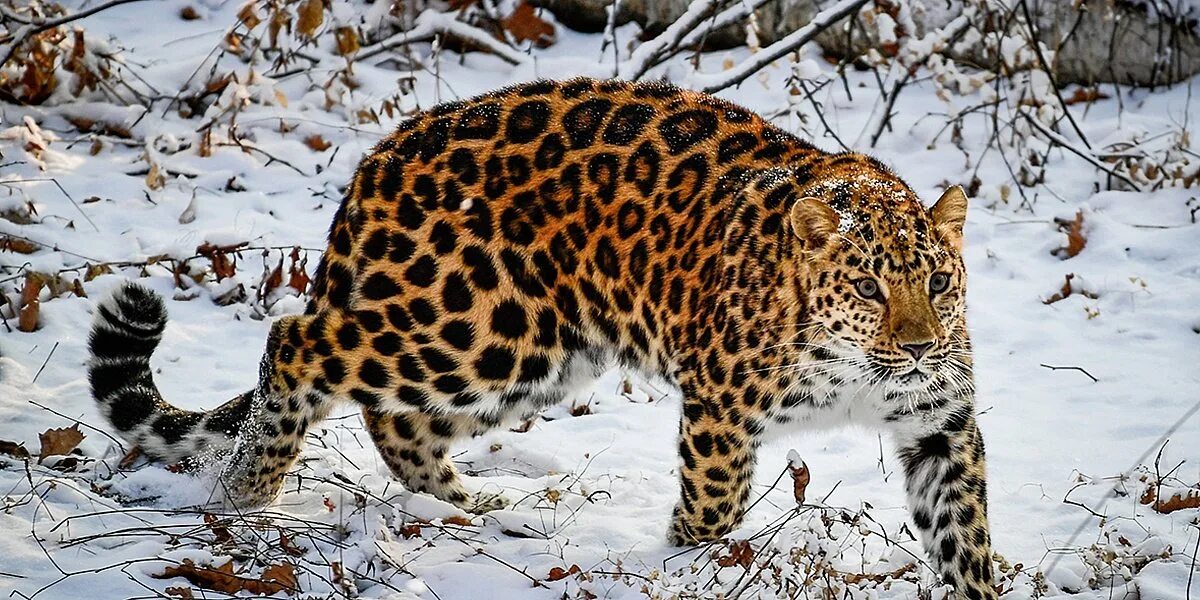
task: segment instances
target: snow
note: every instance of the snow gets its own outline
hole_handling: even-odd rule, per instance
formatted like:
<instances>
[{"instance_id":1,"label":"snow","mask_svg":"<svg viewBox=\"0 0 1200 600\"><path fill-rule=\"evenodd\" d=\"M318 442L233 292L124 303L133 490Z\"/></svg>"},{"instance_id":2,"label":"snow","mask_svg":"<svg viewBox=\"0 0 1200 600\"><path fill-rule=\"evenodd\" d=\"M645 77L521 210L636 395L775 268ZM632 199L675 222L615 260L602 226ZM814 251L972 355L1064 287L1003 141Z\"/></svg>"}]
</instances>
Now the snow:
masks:
<instances>
[{"instance_id":1,"label":"snow","mask_svg":"<svg viewBox=\"0 0 1200 600\"><path fill-rule=\"evenodd\" d=\"M515 506L475 517L428 496L410 493L389 476L354 411L346 408L316 430L278 502L252 521L205 504L216 493L214 472L176 473L157 463L120 467L123 454L91 401L84 376L86 337L96 300L143 269L133 266L82 284L89 298L43 296L40 331L0 331L0 440L23 443L35 456L41 431L83 422L80 469L65 472L0 456L0 595L50 598L143 596L188 583L152 577L186 558L215 567L233 558L253 576L270 562L293 561L305 595L375 598L476 598L645 597L742 589L741 566L717 567L724 545L681 552L665 544L664 531L678 494L676 444L679 398L661 382L634 381L629 392L617 370L533 422L528 431L494 430L454 449L471 491L504 492ZM984 152L983 114L965 118L962 142L934 141L943 122L926 114L962 110L981 97L939 99L934 83L917 80L896 100L893 128L873 151L866 146L881 104L871 73L848 72L852 100L839 81L815 93L842 141L880 157L931 205L946 184L981 179L966 221L966 253L980 423L988 448L990 512L995 551L1025 571L1010 577L1008 599L1079 592L1082 598L1184 598L1188 581L1196 589L1197 510L1159 514L1139 502L1146 478L1170 472L1174 486L1200 481L1200 417L1179 421L1200 397L1200 237L1194 190L1103 191L1104 176L1072 154L1051 153L1045 180L1023 205L999 152L985 153L978 171L963 164ZM384 65L356 64L357 89L344 90L348 103L325 110L325 93L308 89L323 73L231 86L221 107L241 93L254 98L237 119L250 144L287 164L236 147L216 146L207 158L188 148L202 119L184 119L161 104L148 111L95 102L53 108L0 105L0 212L31 202L38 212L32 225L0 219L0 235L19 235L58 249L24 256L0 251L0 264L46 271L163 255L187 259L202 242L269 248L242 253L237 276L221 283L178 289L166 264L148 265L141 280L166 298L171 320L151 364L165 397L187 409L208 409L251 387L271 319L302 310L302 300L291 296L265 309L242 301L221 307L211 300L241 283L253 299L255 284L294 244L308 250L310 271L357 159L403 117L398 113L379 124L353 122L354 110L396 95L400 73ZM763 496L731 539L751 539L783 577L812 565L879 574L909 568L908 579L846 592L852 597L916 597L924 554L908 537L900 468L884 438L871 431L842 429L775 440L761 448L753 499ZM238 3L203 2L199 22L175 19L182 2L169 0L150 17L143 6L121 6L83 21L89 32L115 37L158 90L180 90L233 20ZM610 74L613 64L598 64L603 36L559 29L555 46L526 53L504 48L506 60L478 52L459 57L444 49L438 70L416 71L412 91L399 94L402 112L533 78ZM1191 110L1189 84L1134 91L1090 105L1081 125L1092 142L1177 131ZM771 68L722 94L799 133L812 128L815 114L787 111L787 68ZM722 61L746 65L754 57L739 49L701 57L701 74L693 74L685 56L656 68L648 76L705 83L724 78ZM128 126L145 145L105 136L96 155L65 120L69 114ZM1067 243L1054 221L1083 212L1088 245L1069 261L1050 254ZM804 462L813 469L807 499L829 508L797 508L783 469ZM236 543L216 545L205 511L227 521ZM475 34L437 15L420 18L417 27ZM163 188L146 189L147 153L167 175ZM319 153L301 143L314 134L333 144ZM1047 305L1071 273L1073 295ZM811 59L800 70L806 77L829 66ZM636 39L636 25L617 27L618 40ZM582 570L549 582L551 568ZM1033 569L1045 573L1047 590L1038 591ZM835 140L815 135L813 142L836 151ZM280 549L285 531L299 555ZM590 410L572 417L571 401Z\"/></svg>"}]
</instances>

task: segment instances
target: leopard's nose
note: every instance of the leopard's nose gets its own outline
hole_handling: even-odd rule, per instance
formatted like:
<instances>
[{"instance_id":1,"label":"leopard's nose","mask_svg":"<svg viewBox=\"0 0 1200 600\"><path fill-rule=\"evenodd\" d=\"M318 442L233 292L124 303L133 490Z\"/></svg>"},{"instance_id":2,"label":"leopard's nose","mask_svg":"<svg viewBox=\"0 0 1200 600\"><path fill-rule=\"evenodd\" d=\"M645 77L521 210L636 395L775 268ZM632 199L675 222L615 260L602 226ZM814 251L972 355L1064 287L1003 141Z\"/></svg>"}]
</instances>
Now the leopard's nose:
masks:
<instances>
[{"instance_id":1,"label":"leopard's nose","mask_svg":"<svg viewBox=\"0 0 1200 600\"><path fill-rule=\"evenodd\" d=\"M920 360L933 346L933 342L922 342L918 343L909 343L899 344L899 346L911 355L912 355L915 360Z\"/></svg>"}]
</instances>

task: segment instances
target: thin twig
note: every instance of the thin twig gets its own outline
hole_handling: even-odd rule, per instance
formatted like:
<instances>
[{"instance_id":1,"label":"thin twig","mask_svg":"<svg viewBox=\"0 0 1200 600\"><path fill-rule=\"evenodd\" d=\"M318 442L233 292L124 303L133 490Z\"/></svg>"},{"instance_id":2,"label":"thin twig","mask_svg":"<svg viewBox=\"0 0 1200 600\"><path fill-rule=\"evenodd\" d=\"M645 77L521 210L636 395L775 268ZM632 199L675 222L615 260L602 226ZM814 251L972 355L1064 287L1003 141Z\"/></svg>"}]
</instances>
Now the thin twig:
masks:
<instances>
[{"instance_id":1,"label":"thin twig","mask_svg":"<svg viewBox=\"0 0 1200 600\"><path fill-rule=\"evenodd\" d=\"M1045 364L1040 364L1039 366L1055 371L1060 370L1072 370L1081 372L1091 379L1094 382L1098 384L1099 380L1082 367L1074 366L1056 366Z\"/></svg>"}]
</instances>

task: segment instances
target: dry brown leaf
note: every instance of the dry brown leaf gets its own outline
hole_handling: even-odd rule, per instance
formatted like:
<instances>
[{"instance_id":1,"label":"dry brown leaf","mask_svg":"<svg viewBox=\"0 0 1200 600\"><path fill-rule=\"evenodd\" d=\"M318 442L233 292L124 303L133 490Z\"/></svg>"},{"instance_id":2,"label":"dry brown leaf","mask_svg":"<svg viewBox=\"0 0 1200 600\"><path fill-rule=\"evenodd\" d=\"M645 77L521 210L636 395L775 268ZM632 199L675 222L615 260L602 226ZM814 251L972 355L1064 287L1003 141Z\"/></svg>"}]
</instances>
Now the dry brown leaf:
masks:
<instances>
[{"instance_id":1,"label":"dry brown leaf","mask_svg":"<svg viewBox=\"0 0 1200 600\"><path fill-rule=\"evenodd\" d=\"M261 577L263 581L276 583L282 586L286 592L290 595L300 591L298 582L293 564L284 562L266 567Z\"/></svg>"},{"instance_id":2,"label":"dry brown leaf","mask_svg":"<svg viewBox=\"0 0 1200 600\"><path fill-rule=\"evenodd\" d=\"M855 573L847 574L844 578L845 583L853 584L857 584L863 581L871 581L875 583L883 583L889 579L896 580L901 580L905 574L915 571L918 565L914 563L909 563L890 572L884 573Z\"/></svg>"},{"instance_id":3,"label":"dry brown leaf","mask_svg":"<svg viewBox=\"0 0 1200 600\"><path fill-rule=\"evenodd\" d=\"M23 332L32 332L38 329L39 322L40 304L39 295L44 284L43 278L33 273L28 273L26 277L25 283L22 289L18 320L18 329Z\"/></svg>"},{"instance_id":4,"label":"dry brown leaf","mask_svg":"<svg viewBox=\"0 0 1200 600\"><path fill-rule=\"evenodd\" d=\"M156 163L151 162L150 167L145 178L146 185L151 190L158 190L165 186L165 178L161 171Z\"/></svg>"},{"instance_id":5,"label":"dry brown leaf","mask_svg":"<svg viewBox=\"0 0 1200 600\"><path fill-rule=\"evenodd\" d=\"M200 137L199 143L197 147L197 154L202 157L208 157L212 155L212 137L211 128L204 130Z\"/></svg>"},{"instance_id":6,"label":"dry brown leaf","mask_svg":"<svg viewBox=\"0 0 1200 600\"><path fill-rule=\"evenodd\" d=\"M209 513L205 513L202 518L205 522L214 533L215 539L218 543L228 543L233 541L234 537L225 525L221 523L219 519L214 515Z\"/></svg>"},{"instance_id":7,"label":"dry brown leaf","mask_svg":"<svg viewBox=\"0 0 1200 600\"><path fill-rule=\"evenodd\" d=\"M1059 291L1042 302L1048 305L1062 300L1076 293L1090 299L1095 299L1099 297L1096 293L1083 289L1075 290L1072 282L1075 276L1072 272L1065 275L1064 282Z\"/></svg>"},{"instance_id":8,"label":"dry brown leaf","mask_svg":"<svg viewBox=\"0 0 1200 600\"><path fill-rule=\"evenodd\" d=\"M461 516L456 515L443 519L444 524L454 525L466 527L467 526L471 526L471 523L469 519Z\"/></svg>"},{"instance_id":9,"label":"dry brown leaf","mask_svg":"<svg viewBox=\"0 0 1200 600\"><path fill-rule=\"evenodd\" d=\"M349 27L341 27L335 30L335 37L337 49L337 53L342 56L347 56L355 53L359 50L360 46L359 38L356 29Z\"/></svg>"},{"instance_id":10,"label":"dry brown leaf","mask_svg":"<svg viewBox=\"0 0 1200 600\"><path fill-rule=\"evenodd\" d=\"M718 565L722 567L730 567L735 565L739 565L748 570L753 564L754 552L748 541L742 540L731 544L729 555L721 556L717 558Z\"/></svg>"},{"instance_id":11,"label":"dry brown leaf","mask_svg":"<svg viewBox=\"0 0 1200 600\"><path fill-rule=\"evenodd\" d=\"M1165 501L1156 502L1153 507L1159 513L1167 514L1179 510L1200 508L1200 491L1189 490L1186 493L1180 492L1173 495Z\"/></svg>"},{"instance_id":12,"label":"dry brown leaf","mask_svg":"<svg viewBox=\"0 0 1200 600\"><path fill-rule=\"evenodd\" d=\"M289 280L287 285L301 295L305 293L311 280L306 270L307 256L302 259L300 257L300 247L294 247L290 256L291 260L291 264L289 268Z\"/></svg>"},{"instance_id":13,"label":"dry brown leaf","mask_svg":"<svg viewBox=\"0 0 1200 600\"><path fill-rule=\"evenodd\" d=\"M168 595L177 597L186 600L194 600L194 596L190 587L169 587L164 590Z\"/></svg>"},{"instance_id":14,"label":"dry brown leaf","mask_svg":"<svg viewBox=\"0 0 1200 600\"><path fill-rule=\"evenodd\" d=\"M298 18L296 26L298 34L309 38L313 37L317 30L323 22L324 18L324 6L322 0L305 0L300 6L298 10Z\"/></svg>"},{"instance_id":15,"label":"dry brown leaf","mask_svg":"<svg viewBox=\"0 0 1200 600\"><path fill-rule=\"evenodd\" d=\"M229 594L236 594L243 591L254 594L267 595L289 591L282 583L242 577L234 574L232 560L217 568L197 567L191 559L185 559L181 565L166 567L162 574L152 576L161 579L168 579L178 577L184 578L195 586L205 589L222 592Z\"/></svg>"},{"instance_id":16,"label":"dry brown leaf","mask_svg":"<svg viewBox=\"0 0 1200 600\"><path fill-rule=\"evenodd\" d=\"M257 14L254 7L255 3L251 1L245 4L238 14L239 21L245 25L248 30L252 30L261 22L261 18Z\"/></svg>"},{"instance_id":17,"label":"dry brown leaf","mask_svg":"<svg viewBox=\"0 0 1200 600\"><path fill-rule=\"evenodd\" d=\"M49 429L38 435L41 446L38 459L39 463L48 456L61 455L66 455L72 452L86 436L81 432L78 423L69 428L63 428Z\"/></svg>"},{"instance_id":18,"label":"dry brown leaf","mask_svg":"<svg viewBox=\"0 0 1200 600\"><path fill-rule=\"evenodd\" d=\"M811 475L809 469L804 461L801 461L801 465L798 467L789 463L789 468L793 481L793 493L797 504L805 503L806 489L811 480Z\"/></svg>"},{"instance_id":19,"label":"dry brown leaf","mask_svg":"<svg viewBox=\"0 0 1200 600\"><path fill-rule=\"evenodd\" d=\"M281 257L277 265L263 281L259 289L259 298L264 300L276 289L282 284L282 278L283 258Z\"/></svg>"},{"instance_id":20,"label":"dry brown leaf","mask_svg":"<svg viewBox=\"0 0 1200 600\"><path fill-rule=\"evenodd\" d=\"M510 15L502 20L501 24L518 42L531 41L539 47L547 47L555 42L555 30L553 25L537 16L535 9L529 2L522 1Z\"/></svg>"},{"instance_id":21,"label":"dry brown leaf","mask_svg":"<svg viewBox=\"0 0 1200 600\"><path fill-rule=\"evenodd\" d=\"M1089 88L1080 88L1075 90L1070 97L1064 100L1065 105L1072 105L1082 103L1091 103L1099 100L1111 98L1110 96L1102 92L1097 88L1093 87Z\"/></svg>"},{"instance_id":22,"label":"dry brown leaf","mask_svg":"<svg viewBox=\"0 0 1200 600\"><path fill-rule=\"evenodd\" d=\"M248 245L248 241L232 245L218 246L207 242L197 247L196 253L209 259L218 282L227 277L233 277L236 273L236 258L230 258L241 248Z\"/></svg>"},{"instance_id":23,"label":"dry brown leaf","mask_svg":"<svg viewBox=\"0 0 1200 600\"><path fill-rule=\"evenodd\" d=\"M94 265L88 264L85 272L84 281L88 282L104 274L108 274L112 273L112 268L106 262Z\"/></svg>"},{"instance_id":24,"label":"dry brown leaf","mask_svg":"<svg viewBox=\"0 0 1200 600\"><path fill-rule=\"evenodd\" d=\"M139 446L135 446L127 452L118 463L118 467L121 469L130 469L136 461L143 455L143 452Z\"/></svg>"},{"instance_id":25,"label":"dry brown leaf","mask_svg":"<svg viewBox=\"0 0 1200 600\"><path fill-rule=\"evenodd\" d=\"M0 236L0 251L5 251L23 254L32 254L38 249L37 245L25 240L8 236Z\"/></svg>"},{"instance_id":26,"label":"dry brown leaf","mask_svg":"<svg viewBox=\"0 0 1200 600\"><path fill-rule=\"evenodd\" d=\"M1067 235L1067 245L1053 252L1060 257L1071 258L1079 254L1084 248L1087 242L1086 238L1083 234L1084 217L1082 211L1078 211L1073 220L1057 219L1056 221L1060 230Z\"/></svg>"},{"instance_id":27,"label":"dry brown leaf","mask_svg":"<svg viewBox=\"0 0 1200 600\"><path fill-rule=\"evenodd\" d=\"M1200 508L1200 490L1187 490L1183 492L1177 492L1164 500L1158 499L1156 485L1149 485L1140 498L1141 504L1148 505L1157 512L1167 514L1178 510Z\"/></svg>"},{"instance_id":28,"label":"dry brown leaf","mask_svg":"<svg viewBox=\"0 0 1200 600\"><path fill-rule=\"evenodd\" d=\"M547 581L558 581L567 577L570 575L580 573L581 571L580 567L576 564L572 564L568 569L564 569L561 567L553 567L549 572L546 578Z\"/></svg>"},{"instance_id":29,"label":"dry brown leaf","mask_svg":"<svg viewBox=\"0 0 1200 600\"><path fill-rule=\"evenodd\" d=\"M184 6L180 11L180 18L186 21L190 21L197 20L201 18L201 16L195 8L191 6Z\"/></svg>"},{"instance_id":30,"label":"dry brown leaf","mask_svg":"<svg viewBox=\"0 0 1200 600\"><path fill-rule=\"evenodd\" d=\"M26 459L30 458L30 455L26 448L21 444L9 441L0 440L0 454L4 454L21 459Z\"/></svg>"},{"instance_id":31,"label":"dry brown leaf","mask_svg":"<svg viewBox=\"0 0 1200 600\"><path fill-rule=\"evenodd\" d=\"M417 523L411 523L403 526L400 531L401 535L406 539L411 539L415 537L420 537L422 529L421 524Z\"/></svg>"},{"instance_id":32,"label":"dry brown leaf","mask_svg":"<svg viewBox=\"0 0 1200 600\"><path fill-rule=\"evenodd\" d=\"M304 137L304 144L312 150L318 152L322 152L330 148L332 144L324 139L321 135L317 134Z\"/></svg>"}]
</instances>

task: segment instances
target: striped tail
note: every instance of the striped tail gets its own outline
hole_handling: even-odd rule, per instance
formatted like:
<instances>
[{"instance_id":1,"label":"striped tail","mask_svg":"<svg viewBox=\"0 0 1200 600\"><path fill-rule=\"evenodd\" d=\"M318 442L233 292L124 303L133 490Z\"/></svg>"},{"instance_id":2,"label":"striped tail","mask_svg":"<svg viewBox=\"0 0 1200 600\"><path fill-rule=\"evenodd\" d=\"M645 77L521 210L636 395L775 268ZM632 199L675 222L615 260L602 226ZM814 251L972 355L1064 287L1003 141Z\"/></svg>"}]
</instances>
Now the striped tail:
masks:
<instances>
[{"instance_id":1,"label":"striped tail","mask_svg":"<svg viewBox=\"0 0 1200 600\"><path fill-rule=\"evenodd\" d=\"M238 429L250 412L252 393L243 394L210 411L196 412L182 410L164 401L153 380L150 359L161 338L167 319L165 305L160 297L148 289L128 281L97 306L89 343L91 358L88 372L92 393L105 417L126 441L136 445L150 458L174 463L203 456L215 456L231 449Z\"/></svg>"}]
</instances>

